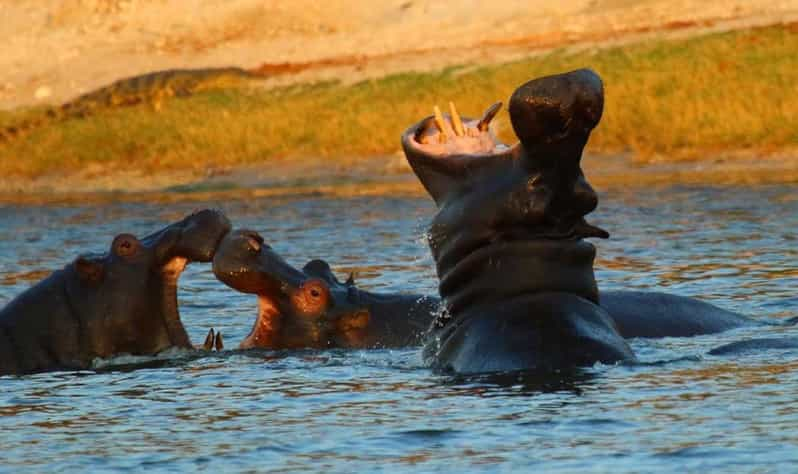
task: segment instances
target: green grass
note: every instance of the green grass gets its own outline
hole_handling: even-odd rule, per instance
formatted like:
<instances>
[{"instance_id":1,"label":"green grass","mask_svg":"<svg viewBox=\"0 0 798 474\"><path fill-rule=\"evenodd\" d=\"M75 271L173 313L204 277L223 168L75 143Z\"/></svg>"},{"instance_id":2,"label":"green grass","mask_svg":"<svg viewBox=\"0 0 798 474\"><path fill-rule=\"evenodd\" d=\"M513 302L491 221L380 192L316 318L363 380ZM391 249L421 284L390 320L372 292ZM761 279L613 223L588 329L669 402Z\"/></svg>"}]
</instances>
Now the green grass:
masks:
<instances>
[{"instance_id":1,"label":"green grass","mask_svg":"<svg viewBox=\"0 0 798 474\"><path fill-rule=\"evenodd\" d=\"M287 87L268 90L235 88L207 91L189 98L168 100L159 110L147 105L105 111L84 119L69 119L41 127L0 146L0 172L28 176L48 172L68 172L94 163L148 169L202 169L209 165L253 164L297 157L339 158L393 153L399 149L399 135L405 128L431 112L433 105L454 101L463 115L476 116L495 100L506 100L517 86L534 77L585 67L595 69L605 81L606 101L602 122L591 138L589 149L594 152L633 151L641 161L654 156L666 159L699 158L727 150L775 150L798 146L798 37L793 26L778 26L671 41L656 41L572 54L560 51L522 61L485 67L451 68L437 73L401 74L348 86L331 83ZM0 125L7 126L36 114L32 110L0 112ZM501 137L513 141L505 111L496 122Z\"/></svg>"}]
</instances>

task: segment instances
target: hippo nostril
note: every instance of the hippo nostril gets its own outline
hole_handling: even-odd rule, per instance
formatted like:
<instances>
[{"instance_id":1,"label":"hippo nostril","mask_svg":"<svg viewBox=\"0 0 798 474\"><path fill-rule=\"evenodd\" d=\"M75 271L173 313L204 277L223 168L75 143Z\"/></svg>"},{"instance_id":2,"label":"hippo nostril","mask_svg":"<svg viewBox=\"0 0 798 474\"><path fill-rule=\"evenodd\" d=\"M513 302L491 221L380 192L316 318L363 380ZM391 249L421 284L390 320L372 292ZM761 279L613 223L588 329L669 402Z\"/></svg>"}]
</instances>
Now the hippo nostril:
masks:
<instances>
[{"instance_id":1,"label":"hippo nostril","mask_svg":"<svg viewBox=\"0 0 798 474\"><path fill-rule=\"evenodd\" d=\"M122 234L117 237L112 244L112 249L115 254L122 257L128 257L134 255L137 251L139 247L139 242L136 237L129 234Z\"/></svg>"},{"instance_id":2,"label":"hippo nostril","mask_svg":"<svg viewBox=\"0 0 798 474\"><path fill-rule=\"evenodd\" d=\"M248 248L252 251L256 253L260 252L261 248L261 243L256 239L252 237L248 237L247 242Z\"/></svg>"},{"instance_id":3,"label":"hippo nostril","mask_svg":"<svg viewBox=\"0 0 798 474\"><path fill-rule=\"evenodd\" d=\"M320 292L316 289L312 289L310 292L311 296L315 297L313 298L317 298L320 296Z\"/></svg>"}]
</instances>

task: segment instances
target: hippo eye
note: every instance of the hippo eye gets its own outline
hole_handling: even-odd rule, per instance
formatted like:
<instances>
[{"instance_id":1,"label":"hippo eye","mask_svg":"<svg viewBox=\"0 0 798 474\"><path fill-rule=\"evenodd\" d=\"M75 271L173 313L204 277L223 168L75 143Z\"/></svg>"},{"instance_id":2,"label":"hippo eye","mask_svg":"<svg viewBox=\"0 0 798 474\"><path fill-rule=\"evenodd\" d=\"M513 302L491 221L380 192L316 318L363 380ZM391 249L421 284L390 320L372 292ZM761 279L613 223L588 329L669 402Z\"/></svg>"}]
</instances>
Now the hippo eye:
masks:
<instances>
[{"instance_id":1,"label":"hippo eye","mask_svg":"<svg viewBox=\"0 0 798 474\"><path fill-rule=\"evenodd\" d=\"M298 314L305 317L317 318L324 314L330 307L334 306L328 287L323 281L314 278L305 281L296 292L291 295L292 302Z\"/></svg>"},{"instance_id":2,"label":"hippo eye","mask_svg":"<svg viewBox=\"0 0 798 474\"><path fill-rule=\"evenodd\" d=\"M112 249L115 254L122 257L129 257L136 254L140 247L140 243L135 236L128 234L122 234L115 238L112 244Z\"/></svg>"}]
</instances>

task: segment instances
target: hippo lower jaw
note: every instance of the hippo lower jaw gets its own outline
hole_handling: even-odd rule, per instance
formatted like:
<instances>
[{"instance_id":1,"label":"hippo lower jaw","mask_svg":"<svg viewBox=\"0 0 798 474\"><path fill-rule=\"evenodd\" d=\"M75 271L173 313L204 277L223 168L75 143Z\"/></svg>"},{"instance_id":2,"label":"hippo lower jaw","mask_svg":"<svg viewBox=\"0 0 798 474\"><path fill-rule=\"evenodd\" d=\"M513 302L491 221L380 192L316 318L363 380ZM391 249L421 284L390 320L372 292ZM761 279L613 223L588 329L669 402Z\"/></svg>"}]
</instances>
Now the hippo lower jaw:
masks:
<instances>
[{"instance_id":1,"label":"hippo lower jaw","mask_svg":"<svg viewBox=\"0 0 798 474\"><path fill-rule=\"evenodd\" d=\"M163 299L162 303L163 307L164 321L169 339L172 346L187 348L192 346L189 336L180 318L178 299L178 282L180 277L189 263L188 259L184 257L173 257L161 268L161 272L163 280Z\"/></svg>"},{"instance_id":2,"label":"hippo lower jaw","mask_svg":"<svg viewBox=\"0 0 798 474\"><path fill-rule=\"evenodd\" d=\"M280 309L280 304L269 296L258 294L258 314L250 332L239 345L239 349L251 349L255 348L268 349L290 349L313 348L320 349L329 346L331 341L323 336L325 332L317 320L304 320L300 318L285 318Z\"/></svg>"},{"instance_id":3,"label":"hippo lower jaw","mask_svg":"<svg viewBox=\"0 0 798 474\"><path fill-rule=\"evenodd\" d=\"M258 313L254 325L250 332L240 344L238 348L242 349L263 348L275 347L277 343L277 339L281 328L282 318L277 305L269 298L264 296L258 295Z\"/></svg>"}]
</instances>

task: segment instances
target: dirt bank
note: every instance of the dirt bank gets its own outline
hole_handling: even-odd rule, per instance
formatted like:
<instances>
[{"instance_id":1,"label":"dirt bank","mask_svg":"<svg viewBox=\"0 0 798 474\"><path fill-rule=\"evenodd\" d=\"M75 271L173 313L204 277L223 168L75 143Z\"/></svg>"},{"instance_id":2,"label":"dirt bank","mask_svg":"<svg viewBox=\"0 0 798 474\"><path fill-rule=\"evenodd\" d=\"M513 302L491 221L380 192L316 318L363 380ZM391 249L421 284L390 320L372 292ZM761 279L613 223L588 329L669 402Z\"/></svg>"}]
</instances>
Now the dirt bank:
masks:
<instances>
[{"instance_id":1,"label":"dirt bank","mask_svg":"<svg viewBox=\"0 0 798 474\"><path fill-rule=\"evenodd\" d=\"M325 195L333 196L402 195L426 196L425 192L407 165L402 155L356 159L332 166L315 159L303 159L275 164L208 170L205 174L165 173L154 176L138 172L123 172L96 168L77 173L68 180L54 175L30 180L12 180L0 178L0 205L75 204L91 202L146 201L164 202L242 199L261 196ZM765 157L758 155L720 157L698 162L670 162L641 164L624 155L588 155L584 160L585 173L592 185L601 191L669 185L676 183L687 185L718 185L737 186L798 183L798 149L786 155L776 154Z\"/></svg>"},{"instance_id":2,"label":"dirt bank","mask_svg":"<svg viewBox=\"0 0 798 474\"><path fill-rule=\"evenodd\" d=\"M274 1L250 0L65 0L61 2L20 0L4 2L0 35L5 41L0 63L0 108L46 103L59 103L120 78L155 70L180 67L237 66L257 68L274 75L273 84L332 78L350 81L401 71L438 69L450 64L499 62L559 46L627 41L651 34L685 35L708 30L734 29L798 19L798 0L572 0L564 3L545 0L514 0L438 2L431 0L332 0L320 3L314 0Z\"/></svg>"}]
</instances>

